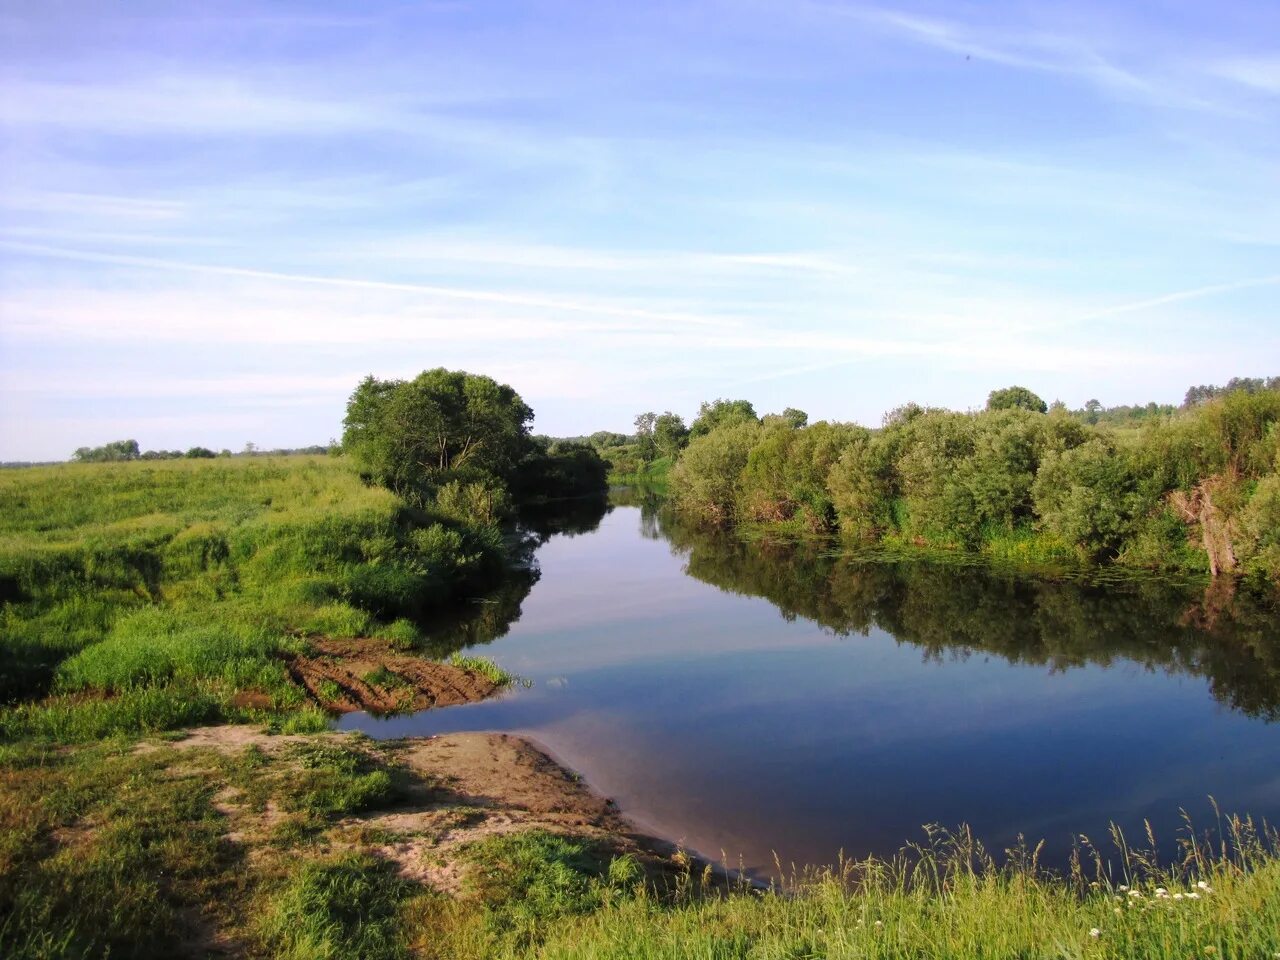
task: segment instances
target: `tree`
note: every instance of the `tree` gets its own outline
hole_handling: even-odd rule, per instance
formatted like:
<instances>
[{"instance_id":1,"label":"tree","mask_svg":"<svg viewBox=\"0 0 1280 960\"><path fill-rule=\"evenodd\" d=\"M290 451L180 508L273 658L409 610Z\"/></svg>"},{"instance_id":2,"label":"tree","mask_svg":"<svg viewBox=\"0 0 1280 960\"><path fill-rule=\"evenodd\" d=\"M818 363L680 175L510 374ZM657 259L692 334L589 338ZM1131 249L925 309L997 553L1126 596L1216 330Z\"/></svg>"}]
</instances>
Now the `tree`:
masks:
<instances>
[{"instance_id":1,"label":"tree","mask_svg":"<svg viewBox=\"0 0 1280 960\"><path fill-rule=\"evenodd\" d=\"M1130 459L1119 450L1111 438L1099 434L1076 447L1047 455L1036 476L1032 489L1036 511L1044 528L1076 547L1091 559L1113 558L1133 534L1138 520L1158 502L1156 498L1142 493Z\"/></svg>"},{"instance_id":2,"label":"tree","mask_svg":"<svg viewBox=\"0 0 1280 960\"><path fill-rule=\"evenodd\" d=\"M623 446L629 442L629 438L624 434L608 431L597 431L588 438L589 442L597 449L605 449Z\"/></svg>"},{"instance_id":3,"label":"tree","mask_svg":"<svg viewBox=\"0 0 1280 960\"><path fill-rule=\"evenodd\" d=\"M748 422L755 423L759 421L753 406L748 400L732 400L718 399L710 402L703 402L700 406L698 417L691 424L689 433L691 439L703 436L720 426Z\"/></svg>"},{"instance_id":4,"label":"tree","mask_svg":"<svg viewBox=\"0 0 1280 960\"><path fill-rule=\"evenodd\" d=\"M808 414L804 411L792 407L788 407L783 410L782 416L790 425L798 429L807 425L808 421Z\"/></svg>"},{"instance_id":5,"label":"tree","mask_svg":"<svg viewBox=\"0 0 1280 960\"><path fill-rule=\"evenodd\" d=\"M1092 425L1096 425L1099 419L1099 415L1102 409L1102 404L1096 399L1090 399L1085 403L1084 408L1087 414L1086 421Z\"/></svg>"},{"instance_id":6,"label":"tree","mask_svg":"<svg viewBox=\"0 0 1280 960\"><path fill-rule=\"evenodd\" d=\"M1039 413L1046 413L1049 407L1044 400L1027 388L1020 386L1012 386L1005 388L991 391L988 397L986 408L989 411L1018 408L1024 409Z\"/></svg>"},{"instance_id":7,"label":"tree","mask_svg":"<svg viewBox=\"0 0 1280 960\"><path fill-rule=\"evenodd\" d=\"M886 412L882 417L882 425L886 428L902 427L926 412L925 408L914 402L908 402Z\"/></svg>"},{"instance_id":8,"label":"tree","mask_svg":"<svg viewBox=\"0 0 1280 960\"><path fill-rule=\"evenodd\" d=\"M196 446L191 448L186 452L185 457L195 459L202 459L213 458L217 455L211 450L200 446Z\"/></svg>"},{"instance_id":9,"label":"tree","mask_svg":"<svg viewBox=\"0 0 1280 960\"><path fill-rule=\"evenodd\" d=\"M681 417L673 412L667 411L655 418L653 429L653 439L659 454L664 457L674 458L688 442L689 436L689 431Z\"/></svg>"},{"instance_id":10,"label":"tree","mask_svg":"<svg viewBox=\"0 0 1280 960\"><path fill-rule=\"evenodd\" d=\"M653 412L646 412L637 415L634 421L639 456L642 462L649 463L656 457L657 451L654 434L657 418L657 414Z\"/></svg>"},{"instance_id":11,"label":"tree","mask_svg":"<svg viewBox=\"0 0 1280 960\"><path fill-rule=\"evenodd\" d=\"M135 460L140 458L140 451L138 441L131 439L111 442L97 448L83 447L79 448L73 453L72 460L79 462L110 462Z\"/></svg>"},{"instance_id":12,"label":"tree","mask_svg":"<svg viewBox=\"0 0 1280 960\"><path fill-rule=\"evenodd\" d=\"M529 444L529 426L534 414L513 389L484 376L438 368L424 372L412 380L381 381L369 375L349 398L342 444L364 471L397 492L417 492L462 476L508 484Z\"/></svg>"}]
</instances>

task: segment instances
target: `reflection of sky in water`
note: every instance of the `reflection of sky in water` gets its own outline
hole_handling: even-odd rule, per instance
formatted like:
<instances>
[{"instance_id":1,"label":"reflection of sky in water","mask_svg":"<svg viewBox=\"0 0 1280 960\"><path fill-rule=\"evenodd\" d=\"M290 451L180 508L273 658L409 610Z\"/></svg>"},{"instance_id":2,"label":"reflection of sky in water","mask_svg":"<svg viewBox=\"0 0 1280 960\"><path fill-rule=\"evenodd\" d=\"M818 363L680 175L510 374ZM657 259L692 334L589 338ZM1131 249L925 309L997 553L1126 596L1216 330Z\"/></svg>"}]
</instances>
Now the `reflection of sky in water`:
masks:
<instances>
[{"instance_id":1,"label":"reflection of sky in water","mask_svg":"<svg viewBox=\"0 0 1280 960\"><path fill-rule=\"evenodd\" d=\"M1184 806L1208 826L1210 794L1225 807L1274 818L1280 807L1280 728L1231 711L1211 698L1205 679L1153 670L1126 660L1057 672L984 654L925 661L921 649L873 628L869 636L838 637L805 620L786 621L767 600L729 594L687 576L666 541L641 539L636 508L616 508L593 534L552 538L537 554L542 574L507 636L476 650L535 682L496 701L380 721L352 715L341 726L391 736L466 730L508 730L529 733L620 805L638 823L704 852L755 866L770 863L775 850L784 861L829 862L843 849L852 856L893 852L925 823L969 824L995 849L1011 843L1018 833L1050 840L1052 853L1061 856L1073 831L1101 841L1111 818L1137 833L1145 816L1170 840Z\"/></svg>"}]
</instances>

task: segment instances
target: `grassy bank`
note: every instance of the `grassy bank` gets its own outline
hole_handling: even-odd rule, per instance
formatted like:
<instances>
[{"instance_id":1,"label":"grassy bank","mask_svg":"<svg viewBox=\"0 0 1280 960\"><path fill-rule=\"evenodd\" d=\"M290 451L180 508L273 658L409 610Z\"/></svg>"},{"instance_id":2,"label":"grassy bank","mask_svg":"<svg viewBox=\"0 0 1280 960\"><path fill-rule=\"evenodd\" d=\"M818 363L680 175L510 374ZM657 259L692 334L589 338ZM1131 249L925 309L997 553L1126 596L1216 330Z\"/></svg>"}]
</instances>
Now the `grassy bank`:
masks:
<instances>
[{"instance_id":1,"label":"grassy bank","mask_svg":"<svg viewBox=\"0 0 1280 960\"><path fill-rule=\"evenodd\" d=\"M167 729L216 720L270 716L288 728L321 726L323 719L288 669L288 657L306 655L311 637L372 637L402 648L418 642L417 619L502 575L504 556L500 531L409 506L387 490L366 486L342 458L293 457L72 465L0 472L0 580L4 641L0 656L0 737L86 741L117 733Z\"/></svg>"},{"instance_id":2,"label":"grassy bank","mask_svg":"<svg viewBox=\"0 0 1280 960\"><path fill-rule=\"evenodd\" d=\"M1027 863L1000 870L984 860L965 839L929 852L911 868L904 863L866 862L811 878L791 896L740 894L666 906L653 897L635 897L552 930L536 956L561 960L624 957L640 960L783 958L951 958L969 960L976 958L1114 958L1120 960L1182 960L1186 958L1273 958L1280 952L1280 862L1241 824L1243 844L1232 854L1208 854L1185 869L1155 870L1129 859L1137 874L1089 881L1087 872L1070 879L1046 878Z\"/></svg>"},{"instance_id":3,"label":"grassy bank","mask_svg":"<svg viewBox=\"0 0 1280 960\"><path fill-rule=\"evenodd\" d=\"M607 476L611 486L641 486L649 489L664 490L668 483L674 460L668 457L662 457L648 462L633 458L620 458L611 463L612 468Z\"/></svg>"},{"instance_id":4,"label":"grassy bank","mask_svg":"<svg viewBox=\"0 0 1280 960\"><path fill-rule=\"evenodd\" d=\"M30 745L5 748L0 769L0 951L5 957L184 956L424 958L597 958L756 960L760 958L1151 958L1273 958L1280 949L1280 865L1274 840L1246 821L1225 821L1222 845L1188 843L1179 862L1164 866L1117 835L1099 853L1084 845L1077 866L1062 877L1044 873L1026 848L997 865L966 833L934 833L930 842L891 861L871 860L797 877L785 894L728 886L679 855L662 864L619 834L519 821L529 813L463 798L454 775L470 767L439 768L410 741L379 745L355 735L269 737L238 735L169 744L109 742L67 750ZM576 812L572 799L556 807Z\"/></svg>"}]
</instances>

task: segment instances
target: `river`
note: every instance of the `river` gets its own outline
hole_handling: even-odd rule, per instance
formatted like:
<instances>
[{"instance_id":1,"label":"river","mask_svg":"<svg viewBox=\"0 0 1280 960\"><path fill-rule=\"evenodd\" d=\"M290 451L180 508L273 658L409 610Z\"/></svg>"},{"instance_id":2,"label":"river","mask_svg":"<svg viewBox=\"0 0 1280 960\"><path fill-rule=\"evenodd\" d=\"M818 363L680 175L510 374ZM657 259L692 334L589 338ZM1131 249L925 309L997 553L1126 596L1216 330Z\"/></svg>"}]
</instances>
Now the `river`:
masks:
<instances>
[{"instance_id":1,"label":"river","mask_svg":"<svg viewBox=\"0 0 1280 960\"><path fill-rule=\"evenodd\" d=\"M1271 818L1280 813L1280 626L1274 608L1232 600L1206 600L1203 590L1155 580L1101 584L1037 579L955 565L874 562L843 556L829 543L750 542L683 529L651 502L610 507L540 531L531 575L436 630L434 645L484 655L532 682L486 703L388 718L349 714L340 725L382 738L471 730L515 732L536 740L618 805L639 827L750 873L771 874L774 862L823 865L840 856L886 855L925 837L924 824L969 825L990 850L1044 838L1046 862L1062 864L1075 836L1085 834L1108 853L1107 828L1114 821L1140 846L1149 820L1166 855L1173 853L1185 809L1200 828L1215 827L1211 795L1222 809Z\"/></svg>"}]
</instances>

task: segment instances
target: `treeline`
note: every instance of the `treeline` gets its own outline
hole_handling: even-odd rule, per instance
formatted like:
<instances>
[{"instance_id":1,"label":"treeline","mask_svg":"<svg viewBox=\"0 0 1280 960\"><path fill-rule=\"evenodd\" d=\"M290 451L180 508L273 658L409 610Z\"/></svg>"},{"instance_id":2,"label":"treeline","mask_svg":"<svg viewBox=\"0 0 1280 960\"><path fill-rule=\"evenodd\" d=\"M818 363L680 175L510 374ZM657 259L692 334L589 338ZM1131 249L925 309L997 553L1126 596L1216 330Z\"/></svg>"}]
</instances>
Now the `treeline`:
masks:
<instances>
[{"instance_id":1,"label":"treeline","mask_svg":"<svg viewBox=\"0 0 1280 960\"><path fill-rule=\"evenodd\" d=\"M1257 389L1196 388L1195 403L1122 429L1086 422L1060 405L1050 407L1025 387L994 391L984 411L958 412L909 404L887 414L880 429L824 421L809 426L800 410L760 418L744 400L705 403L670 471L670 494L682 514L710 525L759 523L812 532L835 531L862 543L978 551L997 558L1036 563L1101 562L1164 570L1251 575L1280 581L1280 393L1273 378Z\"/></svg>"},{"instance_id":2,"label":"treeline","mask_svg":"<svg viewBox=\"0 0 1280 960\"><path fill-rule=\"evenodd\" d=\"M96 447L80 447L71 455L72 462L120 462L189 459L209 459L217 457L254 456L323 455L340 452L338 446L334 443L296 448L281 448L261 451L254 443L247 443L241 452L233 454L231 450L224 448L217 452L202 446L194 446L186 450L141 450L137 440L128 439L115 441Z\"/></svg>"},{"instance_id":3,"label":"treeline","mask_svg":"<svg viewBox=\"0 0 1280 960\"><path fill-rule=\"evenodd\" d=\"M176 450L153 450L141 451L138 442L132 439L111 442L97 447L80 447L73 454L71 459L75 462L125 462L139 460L149 461L158 460L212 458L219 455L206 447L195 446L186 451ZM223 450L221 456L231 456L230 450Z\"/></svg>"}]
</instances>

